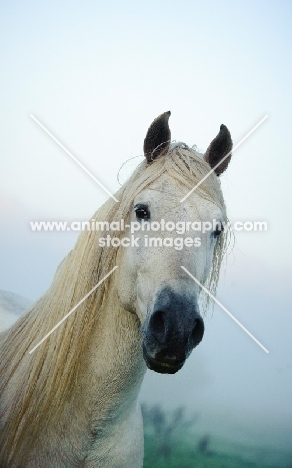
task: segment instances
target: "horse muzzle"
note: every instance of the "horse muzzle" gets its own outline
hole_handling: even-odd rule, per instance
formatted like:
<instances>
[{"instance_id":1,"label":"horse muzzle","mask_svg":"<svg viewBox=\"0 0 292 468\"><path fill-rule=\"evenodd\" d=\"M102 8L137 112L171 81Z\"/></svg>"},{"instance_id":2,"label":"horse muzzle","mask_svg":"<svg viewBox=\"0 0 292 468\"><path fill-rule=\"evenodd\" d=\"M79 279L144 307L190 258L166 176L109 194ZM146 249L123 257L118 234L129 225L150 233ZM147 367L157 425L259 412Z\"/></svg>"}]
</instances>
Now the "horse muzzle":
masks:
<instances>
[{"instance_id":1,"label":"horse muzzle","mask_svg":"<svg viewBox=\"0 0 292 468\"><path fill-rule=\"evenodd\" d=\"M159 373L164 373L173 374L180 370L193 349L201 342L204 332L204 325L202 317L200 316L199 309L196 297L194 293L188 294L175 292L170 287L166 287L157 294L152 313L142 326L143 344L143 353L144 359L149 369Z\"/></svg>"}]
</instances>

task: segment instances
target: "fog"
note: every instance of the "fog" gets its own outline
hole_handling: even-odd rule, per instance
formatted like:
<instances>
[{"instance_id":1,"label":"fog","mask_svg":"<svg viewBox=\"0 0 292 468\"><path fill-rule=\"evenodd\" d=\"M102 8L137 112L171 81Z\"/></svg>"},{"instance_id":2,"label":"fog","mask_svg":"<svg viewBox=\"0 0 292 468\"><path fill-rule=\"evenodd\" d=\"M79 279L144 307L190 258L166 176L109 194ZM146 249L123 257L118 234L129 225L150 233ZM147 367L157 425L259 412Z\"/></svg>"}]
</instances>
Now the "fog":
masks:
<instances>
[{"instance_id":1,"label":"fog","mask_svg":"<svg viewBox=\"0 0 292 468\"><path fill-rule=\"evenodd\" d=\"M29 117L32 112L112 193L118 189L117 175L122 165L130 158L141 155L144 137L152 120L163 111L171 110L170 126L173 139L196 145L204 152L222 124L228 125L235 145L267 114L267 120L235 151L227 172L220 178L230 220L268 221L267 232L238 232L222 269L217 298L269 351L268 355L217 305L205 317L206 330L202 343L195 349L182 370L174 376L164 376L148 371L139 400L163 404L167 409L185 405L191 414L198 414L197 428L204 433L219 433L235 440L287 449L291 447L292 414L291 283L291 244L292 220L290 212L292 159L290 154L291 112L291 4L287 2L212 2L203 3L184 1L113 2L87 2L81 5L73 2L2 2L0 7L1 81L0 262L0 289L14 292L34 301L45 292L60 261L73 248L77 233L35 233L30 230L30 220L87 220L108 197ZM120 173L123 181L141 158L127 162Z\"/></svg>"}]
</instances>

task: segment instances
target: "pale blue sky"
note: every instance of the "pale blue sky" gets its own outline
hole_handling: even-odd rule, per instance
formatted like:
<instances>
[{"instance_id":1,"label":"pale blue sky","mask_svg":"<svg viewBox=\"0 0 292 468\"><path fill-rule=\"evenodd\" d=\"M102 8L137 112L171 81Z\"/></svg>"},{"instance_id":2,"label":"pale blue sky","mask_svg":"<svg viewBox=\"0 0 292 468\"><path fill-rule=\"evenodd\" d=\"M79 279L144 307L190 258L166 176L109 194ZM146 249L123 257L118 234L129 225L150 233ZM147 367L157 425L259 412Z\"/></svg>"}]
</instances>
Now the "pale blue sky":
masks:
<instances>
[{"instance_id":1,"label":"pale blue sky","mask_svg":"<svg viewBox=\"0 0 292 468\"><path fill-rule=\"evenodd\" d=\"M288 137L291 126L291 51L292 45L290 28L291 6L290 2L196 2L190 1L128 2L32 2L1 2L1 112L1 189L8 198L13 197L21 212L28 219L88 219L107 196L28 116L33 112L112 192L118 188L116 176L121 164L130 157L141 154L143 141L147 128L155 116L169 108L172 112L170 122L173 138L197 145L204 151L223 122L229 127L235 144L267 113L269 118L235 153L228 172L221 179L231 219L252 220L267 220L270 232L260 235L247 234L238 235L237 249L245 251L272 268L289 270L290 262L286 246L290 244L291 216L286 212L292 165ZM36 234L30 233L28 223L18 222L17 243L26 237L37 244ZM38 290L28 288L27 295L36 296Z\"/></svg>"},{"instance_id":2,"label":"pale blue sky","mask_svg":"<svg viewBox=\"0 0 292 468\"><path fill-rule=\"evenodd\" d=\"M290 212L292 159L290 145L291 123L291 22L292 4L287 1L206 1L109 1L60 2L54 1L2 1L0 7L1 74L0 78L1 188L0 208L2 228L0 233L1 257L0 289L7 289L35 299L48 287L58 263L74 244L75 236L66 234L40 234L29 232L29 221L39 219L88 219L107 196L28 116L33 112L110 191L118 189L117 172L126 159L141 154L144 136L151 121L160 113L171 109L170 124L173 138L205 150L223 122L230 130L235 144L267 113L269 118L235 153L227 173L221 179L230 218L242 220L266 220L270 230L266 233L239 233L233 254L229 259L217 296L273 351L268 357L231 324L237 336L230 338L229 329L220 329L220 338L208 358L210 373L216 377L211 388L220 387L218 402L226 401L224 378L229 382L230 396L242 385L251 403L264 411L267 406L278 420L284 413L292 416L291 390L291 300L290 296L291 260L290 250L292 226ZM191 359L180 378L188 379L192 363ZM226 358L227 340L236 358ZM239 398L243 411L248 405L243 394ZM282 402L281 409L273 396L277 392ZM236 383L232 384L235 366L238 373ZM223 366L221 376L216 370L220 362ZM262 399L264 388L269 388L266 399ZM217 330L210 324L210 336ZM247 364L256 361L250 372ZM189 404L194 403L188 391ZM255 373L259 377L253 387Z\"/></svg>"}]
</instances>

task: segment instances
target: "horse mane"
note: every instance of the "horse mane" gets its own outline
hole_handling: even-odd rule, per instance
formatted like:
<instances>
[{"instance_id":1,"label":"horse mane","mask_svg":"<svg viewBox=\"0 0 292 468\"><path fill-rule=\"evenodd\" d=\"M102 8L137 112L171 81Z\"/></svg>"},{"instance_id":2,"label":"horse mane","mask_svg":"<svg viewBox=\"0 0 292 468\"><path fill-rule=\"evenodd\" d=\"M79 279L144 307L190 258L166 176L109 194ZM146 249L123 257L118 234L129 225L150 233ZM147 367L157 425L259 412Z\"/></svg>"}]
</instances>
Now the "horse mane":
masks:
<instances>
[{"instance_id":1,"label":"horse mane","mask_svg":"<svg viewBox=\"0 0 292 468\"><path fill-rule=\"evenodd\" d=\"M111 276L94 291L63 324L51 334L31 356L28 352L115 266L117 249L112 247L101 249L98 245L98 238L102 233L95 231L84 231L80 235L74 248L60 264L49 289L12 327L1 335L2 343L0 357L0 395L5 392L7 403L2 409L3 424L1 421L0 452L0 460L10 466L28 456L41 430L59 419L68 398L73 398L88 340L104 306L111 289ZM133 200L140 192L166 173L173 179L179 192L183 196L210 171L210 167L203 159L199 153L183 144L171 145L167 155L156 159L150 164L143 160L126 183L117 193L119 204L110 199L94 214L93 219L111 222L121 219L127 219L133 207ZM219 206L226 220L226 210L218 178L213 172L198 188L196 193ZM215 248L212 271L205 284L214 295L216 289L227 235L223 233L219 237ZM108 234L118 236L117 232Z\"/></svg>"}]
</instances>

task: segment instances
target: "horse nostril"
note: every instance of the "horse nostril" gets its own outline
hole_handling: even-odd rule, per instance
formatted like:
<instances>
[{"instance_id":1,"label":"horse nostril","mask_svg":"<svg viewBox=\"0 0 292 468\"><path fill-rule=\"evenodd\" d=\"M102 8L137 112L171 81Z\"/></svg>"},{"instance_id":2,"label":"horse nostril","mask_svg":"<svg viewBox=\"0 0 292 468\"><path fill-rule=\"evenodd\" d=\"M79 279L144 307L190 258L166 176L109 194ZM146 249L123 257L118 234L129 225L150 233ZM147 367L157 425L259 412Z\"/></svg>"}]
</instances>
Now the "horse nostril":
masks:
<instances>
[{"instance_id":1,"label":"horse nostril","mask_svg":"<svg viewBox=\"0 0 292 468\"><path fill-rule=\"evenodd\" d=\"M152 316L150 320L151 324L151 328L160 333L163 333L165 329L164 314L164 312L158 310L152 314Z\"/></svg>"},{"instance_id":2,"label":"horse nostril","mask_svg":"<svg viewBox=\"0 0 292 468\"><path fill-rule=\"evenodd\" d=\"M195 325L191 334L194 346L194 347L198 345L201 341L203 337L204 331L204 323L202 318L197 318L195 321Z\"/></svg>"}]
</instances>

